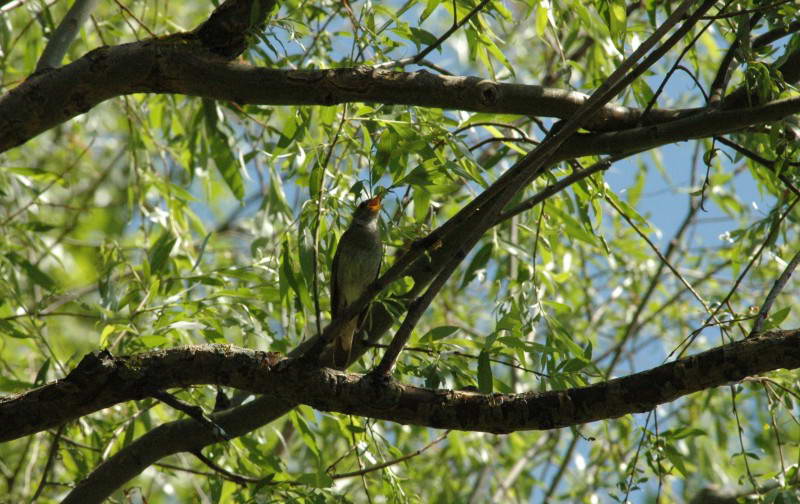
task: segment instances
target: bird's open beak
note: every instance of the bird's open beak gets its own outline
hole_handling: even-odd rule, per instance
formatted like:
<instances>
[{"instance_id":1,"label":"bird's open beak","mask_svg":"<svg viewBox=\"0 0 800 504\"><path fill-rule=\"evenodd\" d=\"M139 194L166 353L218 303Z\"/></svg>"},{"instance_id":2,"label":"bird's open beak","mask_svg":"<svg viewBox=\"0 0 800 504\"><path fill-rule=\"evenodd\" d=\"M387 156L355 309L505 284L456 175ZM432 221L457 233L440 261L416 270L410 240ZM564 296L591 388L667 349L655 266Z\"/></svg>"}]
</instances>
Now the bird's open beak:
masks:
<instances>
[{"instance_id":1,"label":"bird's open beak","mask_svg":"<svg viewBox=\"0 0 800 504\"><path fill-rule=\"evenodd\" d=\"M367 206L371 211L376 213L380 211L381 207L381 196L377 196L367 201Z\"/></svg>"}]
</instances>

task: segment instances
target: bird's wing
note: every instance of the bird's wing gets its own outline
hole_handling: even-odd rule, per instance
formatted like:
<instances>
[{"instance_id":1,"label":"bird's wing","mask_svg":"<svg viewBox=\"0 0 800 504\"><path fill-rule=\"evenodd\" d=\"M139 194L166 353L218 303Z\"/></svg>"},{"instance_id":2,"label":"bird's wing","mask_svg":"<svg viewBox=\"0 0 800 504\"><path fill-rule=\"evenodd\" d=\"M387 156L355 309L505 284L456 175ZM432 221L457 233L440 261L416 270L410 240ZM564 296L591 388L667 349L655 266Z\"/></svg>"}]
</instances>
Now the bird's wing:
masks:
<instances>
[{"instance_id":1,"label":"bird's wing","mask_svg":"<svg viewBox=\"0 0 800 504\"><path fill-rule=\"evenodd\" d=\"M338 242L331 268L330 290L331 306L331 317L332 319L336 317L340 309L339 303L340 291L338 284L338 273L339 261L341 250L340 246L344 235L341 236Z\"/></svg>"},{"instance_id":2,"label":"bird's wing","mask_svg":"<svg viewBox=\"0 0 800 504\"><path fill-rule=\"evenodd\" d=\"M359 330L363 325L363 323L370 309L370 304L363 309L359 315L358 320L358 326ZM381 253L380 260L373 279L371 281L373 282L379 278L382 266L383 260L383 245L381 242Z\"/></svg>"}]
</instances>

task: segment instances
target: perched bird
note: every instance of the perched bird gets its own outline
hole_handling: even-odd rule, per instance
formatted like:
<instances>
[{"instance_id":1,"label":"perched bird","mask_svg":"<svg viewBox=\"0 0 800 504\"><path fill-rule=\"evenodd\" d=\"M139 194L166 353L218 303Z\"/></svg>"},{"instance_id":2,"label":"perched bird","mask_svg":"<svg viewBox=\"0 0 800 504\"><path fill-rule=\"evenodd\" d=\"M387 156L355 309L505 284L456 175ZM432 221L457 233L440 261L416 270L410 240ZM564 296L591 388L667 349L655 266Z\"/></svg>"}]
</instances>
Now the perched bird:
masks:
<instances>
[{"instance_id":1,"label":"perched bird","mask_svg":"<svg viewBox=\"0 0 800 504\"><path fill-rule=\"evenodd\" d=\"M336 318L344 309L355 301L377 277L380 271L383 253L378 220L381 204L381 197L377 196L360 203L353 215L352 222L339 240L333 262L331 276L331 304L332 318ZM346 322L333 338L333 366L343 370L350 360L350 354L354 335L367 312L366 307L360 315Z\"/></svg>"}]
</instances>

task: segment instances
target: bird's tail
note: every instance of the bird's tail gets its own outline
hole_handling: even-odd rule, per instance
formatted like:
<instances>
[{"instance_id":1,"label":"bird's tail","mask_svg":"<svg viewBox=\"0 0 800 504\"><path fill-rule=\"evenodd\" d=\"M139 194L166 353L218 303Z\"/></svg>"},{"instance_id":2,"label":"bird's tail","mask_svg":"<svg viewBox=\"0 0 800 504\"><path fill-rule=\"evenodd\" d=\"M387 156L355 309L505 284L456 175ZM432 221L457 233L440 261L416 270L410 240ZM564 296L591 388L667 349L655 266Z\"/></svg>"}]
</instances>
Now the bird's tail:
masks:
<instances>
[{"instance_id":1,"label":"bird's tail","mask_svg":"<svg viewBox=\"0 0 800 504\"><path fill-rule=\"evenodd\" d=\"M355 317L344 325L334 339L333 352L333 367L337 369L345 369L350 361L353 337L358 325L358 317Z\"/></svg>"}]
</instances>

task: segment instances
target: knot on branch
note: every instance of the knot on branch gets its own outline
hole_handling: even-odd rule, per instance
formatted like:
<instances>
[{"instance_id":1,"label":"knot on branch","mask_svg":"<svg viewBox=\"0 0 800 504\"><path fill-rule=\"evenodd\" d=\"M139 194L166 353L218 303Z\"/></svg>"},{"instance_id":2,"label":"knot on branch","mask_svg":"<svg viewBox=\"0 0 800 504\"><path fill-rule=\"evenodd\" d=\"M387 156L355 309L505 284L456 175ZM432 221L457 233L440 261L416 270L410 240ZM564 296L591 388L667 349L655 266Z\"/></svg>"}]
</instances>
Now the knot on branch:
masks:
<instances>
[{"instance_id":1,"label":"knot on branch","mask_svg":"<svg viewBox=\"0 0 800 504\"><path fill-rule=\"evenodd\" d=\"M497 85L495 82L488 80L482 80L476 85L480 93L480 98L483 105L488 107L493 106L496 104L499 98L499 90Z\"/></svg>"},{"instance_id":2,"label":"knot on branch","mask_svg":"<svg viewBox=\"0 0 800 504\"><path fill-rule=\"evenodd\" d=\"M111 374L115 371L116 365L114 358L108 350L101 350L103 351L89 353L79 362L78 366L69 373L65 379L65 381L78 385L95 382Z\"/></svg>"},{"instance_id":3,"label":"knot on branch","mask_svg":"<svg viewBox=\"0 0 800 504\"><path fill-rule=\"evenodd\" d=\"M240 55L248 47L248 39L257 31L261 30L267 15L275 5L275 0L229 0L221 4L211 15L208 20L197 28L196 34L206 48L212 52L228 59L233 59Z\"/></svg>"}]
</instances>

